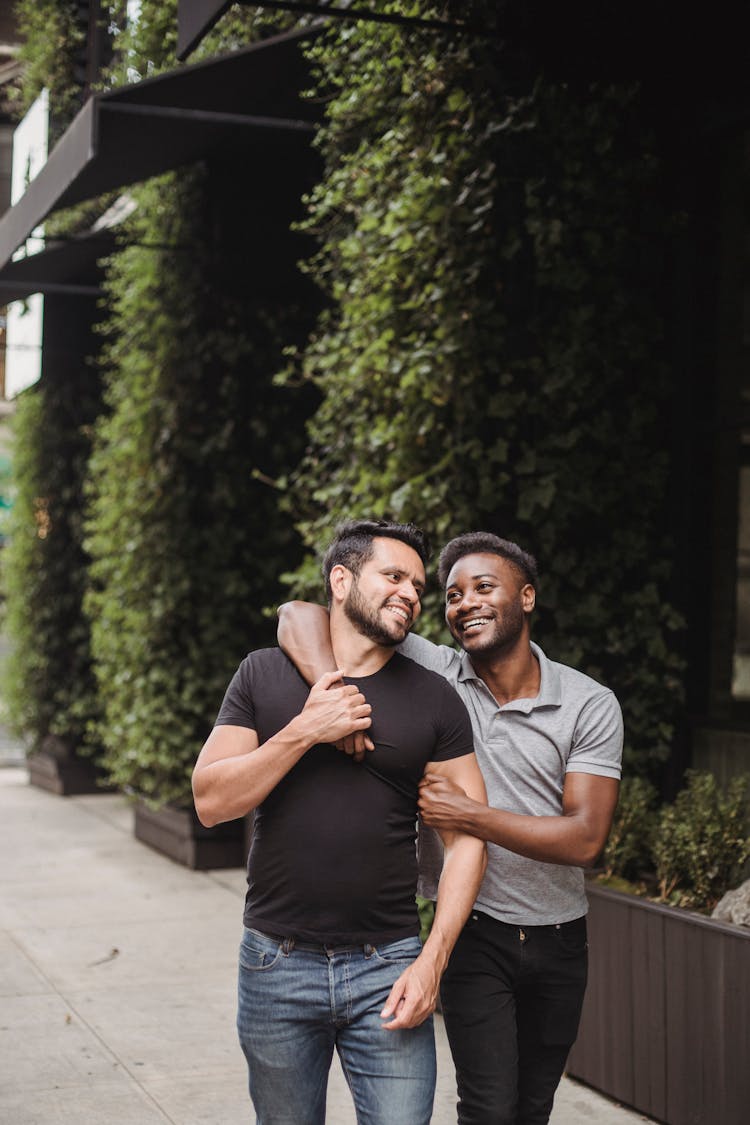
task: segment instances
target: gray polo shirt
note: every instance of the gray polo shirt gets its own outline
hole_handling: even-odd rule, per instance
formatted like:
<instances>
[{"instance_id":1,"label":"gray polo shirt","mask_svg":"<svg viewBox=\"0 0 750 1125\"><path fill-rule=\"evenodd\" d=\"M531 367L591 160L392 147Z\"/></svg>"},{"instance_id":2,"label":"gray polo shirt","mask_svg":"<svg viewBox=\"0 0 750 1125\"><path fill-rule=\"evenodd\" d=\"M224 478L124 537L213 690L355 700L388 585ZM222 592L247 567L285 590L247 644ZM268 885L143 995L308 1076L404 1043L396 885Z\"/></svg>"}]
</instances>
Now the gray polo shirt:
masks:
<instances>
[{"instance_id":1,"label":"gray polo shirt","mask_svg":"<svg viewBox=\"0 0 750 1125\"><path fill-rule=\"evenodd\" d=\"M541 667L539 696L499 705L484 682L476 674L467 654L411 634L399 648L405 656L444 675L459 693L471 716L477 758L486 784L490 806L526 815L561 815L563 788L566 772L580 772L619 779L623 734L621 711L613 692L573 668L548 660L537 644L530 645ZM488 843L488 867L476 903L476 908L502 921L522 926L560 923L580 917L588 911L582 868L535 861ZM420 892L426 897L434 898L442 859L440 842L435 833L420 829Z\"/></svg>"}]
</instances>

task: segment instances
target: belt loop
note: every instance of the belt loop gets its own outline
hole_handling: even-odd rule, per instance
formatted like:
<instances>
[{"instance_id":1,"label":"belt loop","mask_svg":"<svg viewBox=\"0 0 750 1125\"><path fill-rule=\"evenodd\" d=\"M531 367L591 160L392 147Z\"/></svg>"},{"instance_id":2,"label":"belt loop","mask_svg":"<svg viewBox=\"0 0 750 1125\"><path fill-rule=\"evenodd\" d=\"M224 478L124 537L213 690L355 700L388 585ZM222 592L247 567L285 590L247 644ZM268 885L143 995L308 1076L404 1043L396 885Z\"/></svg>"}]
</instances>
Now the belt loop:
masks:
<instances>
[{"instance_id":1,"label":"belt loop","mask_svg":"<svg viewBox=\"0 0 750 1125\"><path fill-rule=\"evenodd\" d=\"M293 951L295 944L294 937L288 937L283 940L282 945L282 950L285 956L287 956Z\"/></svg>"}]
</instances>

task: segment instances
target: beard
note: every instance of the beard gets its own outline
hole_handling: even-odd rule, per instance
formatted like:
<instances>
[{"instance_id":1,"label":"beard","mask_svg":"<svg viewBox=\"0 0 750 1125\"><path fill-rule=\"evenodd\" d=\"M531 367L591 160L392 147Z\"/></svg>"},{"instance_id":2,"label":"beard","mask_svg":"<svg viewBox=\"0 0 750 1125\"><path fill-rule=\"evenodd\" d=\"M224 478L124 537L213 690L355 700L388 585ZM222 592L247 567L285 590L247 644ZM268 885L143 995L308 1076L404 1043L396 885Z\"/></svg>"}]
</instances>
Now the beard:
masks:
<instances>
[{"instance_id":1,"label":"beard","mask_svg":"<svg viewBox=\"0 0 750 1125\"><path fill-rule=\"evenodd\" d=\"M349 620L360 633L377 644L387 647L394 647L401 643L408 633L411 622L402 623L394 617L388 622L382 621L378 611L373 609L361 594L356 579L343 606L344 612Z\"/></svg>"},{"instance_id":2,"label":"beard","mask_svg":"<svg viewBox=\"0 0 750 1125\"><path fill-rule=\"evenodd\" d=\"M519 600L506 607L500 616L494 617L489 628L483 630L481 635L473 639L470 633L467 637L458 626L449 625L450 632L458 644L471 655L489 657L503 653L514 646L522 634L526 619L526 615Z\"/></svg>"}]
</instances>

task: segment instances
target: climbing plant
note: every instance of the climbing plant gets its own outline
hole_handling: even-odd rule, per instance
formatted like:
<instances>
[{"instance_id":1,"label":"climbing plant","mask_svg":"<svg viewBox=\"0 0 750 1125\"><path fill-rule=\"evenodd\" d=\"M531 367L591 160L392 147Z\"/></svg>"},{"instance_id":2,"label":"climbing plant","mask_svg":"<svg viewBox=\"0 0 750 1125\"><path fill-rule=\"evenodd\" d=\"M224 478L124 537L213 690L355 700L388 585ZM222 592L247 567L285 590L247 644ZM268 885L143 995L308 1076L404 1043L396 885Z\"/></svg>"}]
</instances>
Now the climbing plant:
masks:
<instances>
[{"instance_id":1,"label":"climbing plant","mask_svg":"<svg viewBox=\"0 0 750 1125\"><path fill-rule=\"evenodd\" d=\"M13 656L6 664L3 691L12 725L26 738L32 750L40 750L51 735L79 754L89 755L97 749L88 736L89 724L97 713L97 699L90 658L88 629L80 611L87 563L82 546L82 485L91 441L91 424L99 409L99 387L93 371L82 365L77 377L70 373L62 385L51 379L22 393L14 421L13 468L17 494L9 518L9 537L2 553L3 590L7 601L5 626L13 647Z\"/></svg>"},{"instance_id":2,"label":"climbing plant","mask_svg":"<svg viewBox=\"0 0 750 1125\"><path fill-rule=\"evenodd\" d=\"M97 748L87 735L99 704L91 664L88 627L80 609L88 565L82 542L83 482L90 448L92 424L100 408L101 390L95 367L89 361L98 345L84 333L79 337L80 355L54 350L46 355L44 380L21 394L14 420L13 465L16 499L10 518L8 541L2 552L2 581L7 600L7 629L14 653L7 665L5 689L10 721L34 751L48 745L50 736L75 753L95 756ZM10 108L19 114L31 105L45 86L51 92L51 145L79 107L81 87L76 75L76 60L84 39L76 4L60 0L19 0L16 7L24 69ZM71 307L58 304L44 315L48 323L70 317Z\"/></svg>"},{"instance_id":3,"label":"climbing plant","mask_svg":"<svg viewBox=\"0 0 750 1125\"><path fill-rule=\"evenodd\" d=\"M20 43L19 54L24 66L20 79L13 84L10 93L11 106L20 115L28 109L43 88L47 88L50 94L51 116L50 148L81 106L82 86L77 68L86 40L86 30L77 0L15 0L14 7Z\"/></svg>"},{"instance_id":4,"label":"climbing plant","mask_svg":"<svg viewBox=\"0 0 750 1125\"><path fill-rule=\"evenodd\" d=\"M638 87L587 83L575 88L547 78L540 68L488 36L438 35L389 26L332 27L311 46L318 96L329 99L319 142L325 174L310 196L306 228L319 242L307 265L330 302L306 348L292 358L285 377L310 380L323 397L309 428L309 449L289 485L288 501L311 553L292 578L293 590L319 595L317 556L338 519L355 514L388 515L421 523L438 545L463 529L490 528L538 553L542 575L536 635L550 653L610 683L624 704L629 768L652 774L668 754L681 693L680 618L667 599L672 562L664 509L669 467L661 439L669 405L668 373L662 353L661 279L666 238L674 218L665 204L649 120ZM435 596L425 630L442 636ZM439 10L421 3L407 7L426 16Z\"/></svg>"},{"instance_id":5,"label":"climbing plant","mask_svg":"<svg viewBox=\"0 0 750 1125\"><path fill-rule=\"evenodd\" d=\"M190 801L190 773L201 744L211 726L230 675L247 650L273 640L274 628L264 609L280 597L279 573L299 553L290 520L279 514L273 480L287 470L301 450L304 390L290 396L271 384L283 347L309 319L299 310L293 280L284 295L247 289L247 257L226 242L243 234L229 231L221 175L198 165L130 190L138 207L121 232L120 248L108 266L109 315L103 326L106 411L99 420L90 471L87 545L92 558L87 606L104 719L95 729L105 749L104 763L111 781L158 803ZM137 81L175 66L176 5L144 0L136 20L126 23L124 3L113 12L120 31L109 82ZM198 55L239 46L270 29L257 12L237 5L221 21Z\"/></svg>"},{"instance_id":6,"label":"climbing plant","mask_svg":"<svg viewBox=\"0 0 750 1125\"><path fill-rule=\"evenodd\" d=\"M190 772L232 672L248 649L272 642L276 626L262 611L280 596L279 575L286 560L295 557L295 538L289 521L278 517L275 491L266 483L287 468L303 425L289 416L295 402L270 383L297 311L291 300L279 311L265 303L252 304L228 291L224 260L204 233L213 226L205 173L197 170L140 187L126 245L112 260L107 280L112 312L106 326L107 411L98 422L90 479L91 501L87 546L92 558L87 609L92 625L92 643L104 714L98 733L106 751L104 762L113 782L159 801L188 801Z\"/></svg>"},{"instance_id":7,"label":"climbing plant","mask_svg":"<svg viewBox=\"0 0 750 1125\"><path fill-rule=\"evenodd\" d=\"M187 799L190 767L218 705L228 674L247 649L273 636L262 609L278 597L277 573L297 556L289 520L278 521L272 481L293 461L301 423L288 421L306 392L291 396L269 385L284 343L296 335L282 322L305 323L291 285L275 308L249 299L220 252L222 233L216 179L200 168L131 190L137 208L108 267L107 298L100 311L105 349L96 367L80 358L80 371L59 376L55 355L46 355L43 381L23 396L18 417L18 492L13 540L6 551L9 625L15 644L13 703L15 722L38 746L48 732L61 735L78 750L103 749L110 780L160 800ZM21 26L27 38L24 105L47 85L61 127L77 109L79 92L72 63L81 42L73 4L22 4ZM114 55L101 87L139 80L174 66L176 3L142 2L138 12L119 1L109 6ZM271 33L260 13L238 7L228 13L204 50L238 46L255 32ZM47 220L47 231L71 233L89 227L108 201L98 200ZM84 544L82 478L88 478L89 520ZM107 389L102 411L101 376Z\"/></svg>"}]
</instances>

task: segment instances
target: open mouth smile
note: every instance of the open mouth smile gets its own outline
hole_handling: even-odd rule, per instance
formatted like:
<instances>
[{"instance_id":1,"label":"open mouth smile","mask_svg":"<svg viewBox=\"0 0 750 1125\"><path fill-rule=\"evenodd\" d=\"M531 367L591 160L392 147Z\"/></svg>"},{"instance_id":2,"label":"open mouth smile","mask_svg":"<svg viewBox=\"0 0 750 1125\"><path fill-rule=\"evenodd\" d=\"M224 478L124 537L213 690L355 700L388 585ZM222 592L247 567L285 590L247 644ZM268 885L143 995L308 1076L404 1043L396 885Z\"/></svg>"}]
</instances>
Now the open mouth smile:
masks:
<instances>
[{"instance_id":1,"label":"open mouth smile","mask_svg":"<svg viewBox=\"0 0 750 1125\"><path fill-rule=\"evenodd\" d=\"M487 617L473 617L463 622L460 623L459 628L464 633L477 631L482 627L491 622L491 618Z\"/></svg>"},{"instance_id":2,"label":"open mouth smile","mask_svg":"<svg viewBox=\"0 0 750 1125\"><path fill-rule=\"evenodd\" d=\"M405 624L410 623L412 615L403 605L392 603L386 603L384 608L389 611Z\"/></svg>"}]
</instances>

